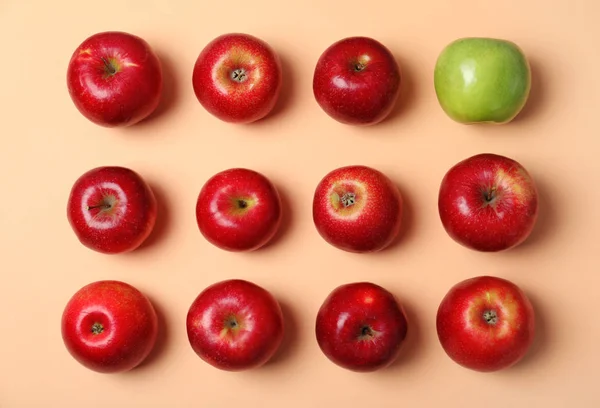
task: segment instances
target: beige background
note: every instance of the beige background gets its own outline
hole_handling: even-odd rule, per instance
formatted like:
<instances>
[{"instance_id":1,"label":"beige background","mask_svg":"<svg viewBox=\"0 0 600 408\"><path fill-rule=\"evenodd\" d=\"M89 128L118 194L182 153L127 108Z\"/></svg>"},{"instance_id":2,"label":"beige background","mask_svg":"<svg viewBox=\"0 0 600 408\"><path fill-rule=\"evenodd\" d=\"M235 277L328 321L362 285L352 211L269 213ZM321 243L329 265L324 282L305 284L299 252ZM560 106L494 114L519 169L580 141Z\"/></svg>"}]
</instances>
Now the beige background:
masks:
<instances>
[{"instance_id":1,"label":"beige background","mask_svg":"<svg viewBox=\"0 0 600 408\"><path fill-rule=\"evenodd\" d=\"M2 77L0 173L3 194L0 243L2 251L0 310L0 407L299 407L303 406L380 407L599 407L598 378L600 327L597 315L599 274L598 211L600 173L598 133L600 5L594 0L514 0L496 1L470 0L401 2L389 0L292 2L264 0L230 2L158 1L58 1L0 0L0 40ZM482 254L463 249L449 239L437 218L437 191L444 172L457 161L483 151L509 155L525 165L539 184L541 203L539 224L527 244L503 254ZM485 273L509 278L528 292L539 315L539 334L531 354L515 368L494 374L476 374L452 364L439 346L435 331L435 311L446 290L461 279ZM166 87L162 107L152 119L127 130L109 130L92 125L77 112L69 98L64 77L71 52L88 34L111 29L128 31L146 38L164 62ZM156 351L145 365L125 375L105 376L85 370L67 354L60 336L60 315L67 300L80 286L99 279L122 279L147 293L160 311L163 332ZM184 331L186 310L199 291L215 281L232 277L247 278L271 290L283 304L289 330L282 350L273 362L258 371L232 374L212 369L193 354ZM522 115L508 126L470 127L452 123L437 106L431 77L438 52L452 39L472 35L504 37L520 44L532 62L534 80L530 101ZM322 300L336 285L357 280L370 280L391 289L405 304L412 324L403 355L392 368L366 376L338 369L321 354L313 337L314 316ZM336 167L349 164L371 165L387 173L398 183L408 204L402 240L390 250L375 255L353 255L332 248L317 235L311 219L311 196L322 175ZM208 115L195 100L191 85L192 66L201 48L215 36L232 31L249 32L269 42L282 57L285 83L280 103L270 119L250 126L227 125ZM68 225L64 209L72 182L87 169L106 164L129 165L151 181L160 201L160 220L155 234L143 249L126 256L103 256L81 247ZM321 52L332 42L349 35L369 35L385 43L397 57L404 71L403 97L391 119L373 128L354 128L337 124L321 111L312 97L312 70ZM253 167L272 178L286 198L286 218L282 234L272 246L252 254L229 254L210 245L199 234L193 214L199 187L215 172L234 166Z\"/></svg>"}]
</instances>

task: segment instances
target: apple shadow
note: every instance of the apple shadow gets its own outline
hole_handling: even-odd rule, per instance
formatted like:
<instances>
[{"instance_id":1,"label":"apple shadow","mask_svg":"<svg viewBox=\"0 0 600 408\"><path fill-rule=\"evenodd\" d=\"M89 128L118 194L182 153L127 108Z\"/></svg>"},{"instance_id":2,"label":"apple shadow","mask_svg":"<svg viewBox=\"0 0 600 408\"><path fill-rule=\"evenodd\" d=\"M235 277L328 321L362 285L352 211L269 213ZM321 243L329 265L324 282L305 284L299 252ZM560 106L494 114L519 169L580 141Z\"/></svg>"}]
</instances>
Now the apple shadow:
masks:
<instances>
[{"instance_id":1,"label":"apple shadow","mask_svg":"<svg viewBox=\"0 0 600 408\"><path fill-rule=\"evenodd\" d=\"M535 315L535 337L529 350L523 358L512 367L509 367L509 371L522 369L543 359L548 352L549 344L549 334L547 316L544 311L543 305L539 303L539 299L530 293L526 293L533 307Z\"/></svg>"},{"instance_id":2,"label":"apple shadow","mask_svg":"<svg viewBox=\"0 0 600 408\"><path fill-rule=\"evenodd\" d=\"M148 117L134 125L130 128L139 129L150 125L154 125L156 121L163 117L164 115L176 105L179 95L179 90L178 88L179 80L174 68L175 65L170 56L157 52L158 57L161 62L163 79L163 87L160 101L156 109Z\"/></svg>"},{"instance_id":3,"label":"apple shadow","mask_svg":"<svg viewBox=\"0 0 600 408\"><path fill-rule=\"evenodd\" d=\"M158 330L156 342L154 347L150 353L144 361L133 370L140 370L144 369L148 366L151 366L158 361L164 356L164 351L168 344L168 340L170 336L169 331L169 326L167 322L161 305L153 298L149 298L156 312L158 324Z\"/></svg>"},{"instance_id":4,"label":"apple shadow","mask_svg":"<svg viewBox=\"0 0 600 408\"><path fill-rule=\"evenodd\" d=\"M547 189L547 184L541 180L534 178L538 192L538 217L531 233L527 239L521 244L513 249L519 251L528 249L533 246L538 245L545 240L549 240L556 233L558 213L552 204L552 198Z\"/></svg>"},{"instance_id":5,"label":"apple shadow","mask_svg":"<svg viewBox=\"0 0 600 408\"><path fill-rule=\"evenodd\" d=\"M286 56L278 53L280 59L282 72L282 82L279 96L277 101L271 112L263 118L255 122L247 124L251 126L269 122L273 119L277 118L280 115L291 105L294 93L294 87L297 80L297 76L294 71L291 64Z\"/></svg>"},{"instance_id":6,"label":"apple shadow","mask_svg":"<svg viewBox=\"0 0 600 408\"><path fill-rule=\"evenodd\" d=\"M513 120L516 123L520 121L525 121L534 118L544 105L544 101L546 98L546 92L548 84L545 80L543 72L539 70L540 65L535 61L530 60L531 78L531 87L528 99L521 111Z\"/></svg>"},{"instance_id":7,"label":"apple shadow","mask_svg":"<svg viewBox=\"0 0 600 408\"><path fill-rule=\"evenodd\" d=\"M407 335L401 347L399 357L387 368L391 370L401 370L406 369L417 360L422 353L423 349L423 343L422 345L423 336L420 320L415 314L410 304L400 298L399 301L403 306L408 324Z\"/></svg>"},{"instance_id":8,"label":"apple shadow","mask_svg":"<svg viewBox=\"0 0 600 408\"><path fill-rule=\"evenodd\" d=\"M414 232L414 211L410 196L406 194L406 190L402 189L399 185L399 189L402 195L403 203L402 215L401 220L401 227L399 232L397 236L392 243L381 251L382 252L392 251L402 244L408 241Z\"/></svg>"},{"instance_id":9,"label":"apple shadow","mask_svg":"<svg viewBox=\"0 0 600 408\"><path fill-rule=\"evenodd\" d=\"M151 184L151 188L157 200L157 216L154 228L148 237L140 246L137 250L142 251L152 247L161 242L168 234L168 232L171 227L171 215L170 210L171 206L167 199L167 195L158 184Z\"/></svg>"},{"instance_id":10,"label":"apple shadow","mask_svg":"<svg viewBox=\"0 0 600 408\"><path fill-rule=\"evenodd\" d=\"M265 368L269 367L270 368L281 365L286 363L289 358L293 355L298 345L298 338L299 326L296 314L291 308L287 301L281 301L279 297L278 300L282 311L284 322L284 333L282 342L278 350L269 361L265 364Z\"/></svg>"},{"instance_id":11,"label":"apple shadow","mask_svg":"<svg viewBox=\"0 0 600 408\"><path fill-rule=\"evenodd\" d=\"M293 212L287 191L280 187L284 183L278 184L275 183L281 199L281 207L282 213L281 224L274 237L262 247L257 250L252 252L258 252L270 250L272 246L274 246L284 239L290 229L293 222Z\"/></svg>"}]
</instances>

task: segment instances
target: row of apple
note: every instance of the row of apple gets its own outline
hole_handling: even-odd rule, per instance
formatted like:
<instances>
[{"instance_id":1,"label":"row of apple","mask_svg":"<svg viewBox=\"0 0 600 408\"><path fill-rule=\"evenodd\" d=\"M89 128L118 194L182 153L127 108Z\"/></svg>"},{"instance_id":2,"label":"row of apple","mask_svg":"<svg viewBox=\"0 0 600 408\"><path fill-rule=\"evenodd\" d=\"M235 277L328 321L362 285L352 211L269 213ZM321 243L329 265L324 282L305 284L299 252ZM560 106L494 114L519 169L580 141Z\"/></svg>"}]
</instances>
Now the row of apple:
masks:
<instances>
[{"instance_id":1,"label":"row of apple","mask_svg":"<svg viewBox=\"0 0 600 408\"><path fill-rule=\"evenodd\" d=\"M443 227L456 242L474 250L489 252L506 250L521 244L531 233L538 217L538 193L532 178L522 165L508 157L491 154L478 154L455 164L442 179L438 199L439 214ZM342 250L359 253L376 252L388 247L397 237L402 227L403 197L398 187L381 171L365 166L354 165L334 169L317 184L313 199L313 221L318 232L325 241ZM69 223L81 243L98 252L114 254L131 251L139 247L153 231L157 217L157 200L149 185L137 172L124 167L106 166L89 170L76 180L69 195L67 213ZM234 168L215 173L202 187L196 201L196 219L200 232L210 243L224 250L240 252L257 250L272 240L280 227L283 213L280 194L270 179L255 170Z\"/></svg>"},{"instance_id":2,"label":"row of apple","mask_svg":"<svg viewBox=\"0 0 600 408\"><path fill-rule=\"evenodd\" d=\"M134 125L152 114L159 104L163 87L163 69L158 56L143 38L124 32L101 32L88 37L73 52L68 66L67 81L69 93L77 109L89 120L99 125L110 127ZM436 95L443 110L452 119L461 123L508 123L521 111L528 98L531 85L530 65L521 48L512 41L492 38L462 38L449 43L438 56L433 75ZM209 42L201 51L193 67L192 86L198 101L208 112L223 121L234 123L252 123L267 116L277 103L284 80L279 56L268 43L250 34L231 33L221 35ZM353 125L373 125L385 119L393 109L400 94L402 81L401 68L388 48L375 39L367 37L348 37L331 44L319 57L313 72L313 92L318 105L332 118L342 123Z\"/></svg>"},{"instance_id":3,"label":"row of apple","mask_svg":"<svg viewBox=\"0 0 600 408\"><path fill-rule=\"evenodd\" d=\"M456 363L469 369L482 372L503 370L519 362L531 348L535 335L535 312L529 299L517 285L505 279L489 276L478 276L458 283L449 290L439 305L436 318L437 335L443 350ZM285 317L277 300L269 291L250 281L239 279L228 279L213 284L201 291L187 311L186 330L190 346L201 359L215 368L228 371L239 371L257 368L268 362L280 349L286 328ZM91 283L78 290L67 303L62 316L61 328L63 341L70 355L86 368L101 373L115 373L129 371L142 363L154 349L160 328L156 312L148 297L131 285L121 281L107 280ZM398 359L410 329L404 306L393 293L377 284L364 281L343 284L331 291L319 308L315 322L315 334L318 345L325 356L340 367L357 372L371 372L387 367Z\"/></svg>"}]
</instances>

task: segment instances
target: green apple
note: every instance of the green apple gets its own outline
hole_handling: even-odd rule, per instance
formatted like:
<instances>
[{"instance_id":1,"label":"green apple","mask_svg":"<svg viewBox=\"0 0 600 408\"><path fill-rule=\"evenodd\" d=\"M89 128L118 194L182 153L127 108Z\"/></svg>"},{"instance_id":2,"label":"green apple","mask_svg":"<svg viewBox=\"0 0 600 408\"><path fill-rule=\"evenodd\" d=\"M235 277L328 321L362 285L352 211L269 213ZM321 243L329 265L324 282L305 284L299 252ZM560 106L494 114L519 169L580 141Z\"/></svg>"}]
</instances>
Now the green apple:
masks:
<instances>
[{"instance_id":1,"label":"green apple","mask_svg":"<svg viewBox=\"0 0 600 408\"><path fill-rule=\"evenodd\" d=\"M458 39L447 45L440 54L437 60L434 73L434 86L439 103L447 115L457 122L466 124L479 123L503 124L511 121L523 108L529 95L531 84L531 72L529 63L521 48L514 43L503 39L473 37Z\"/></svg>"}]
</instances>

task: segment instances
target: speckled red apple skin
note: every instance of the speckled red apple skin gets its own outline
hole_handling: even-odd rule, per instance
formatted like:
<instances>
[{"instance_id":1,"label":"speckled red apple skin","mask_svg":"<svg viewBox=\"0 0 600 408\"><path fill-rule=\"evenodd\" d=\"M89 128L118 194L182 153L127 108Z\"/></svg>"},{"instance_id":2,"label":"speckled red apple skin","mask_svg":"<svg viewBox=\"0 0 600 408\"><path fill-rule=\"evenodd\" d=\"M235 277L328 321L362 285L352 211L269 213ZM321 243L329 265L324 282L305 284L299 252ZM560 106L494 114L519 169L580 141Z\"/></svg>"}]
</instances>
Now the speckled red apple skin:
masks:
<instances>
[{"instance_id":1,"label":"speckled red apple skin","mask_svg":"<svg viewBox=\"0 0 600 408\"><path fill-rule=\"evenodd\" d=\"M250 123L262 119L270 113L276 104L280 94L282 82L282 70L279 56L267 42L254 36L243 33L230 33L219 36L206 45L197 58L193 71L192 80L193 88L196 96L201 105L210 113L221 120L232 123ZM231 72L240 68L244 69L248 75L247 81L240 83L236 82L230 78Z\"/></svg>"},{"instance_id":2,"label":"speckled red apple skin","mask_svg":"<svg viewBox=\"0 0 600 408\"><path fill-rule=\"evenodd\" d=\"M390 245L398 235L401 227L403 206L403 198L397 186L384 174L380 171L370 167L361 165L353 165L339 168L330 172L320 181L315 190L313 202L313 219L316 229L323 239L335 247L350 252L363 253L380 251ZM330 194L336 183L349 183L362 185L366 192L366 196L358 195L356 205L362 206L356 216L336 216L336 211L330 200Z\"/></svg>"},{"instance_id":3,"label":"speckled red apple skin","mask_svg":"<svg viewBox=\"0 0 600 408\"><path fill-rule=\"evenodd\" d=\"M436 319L437 334L441 345L449 357L459 365L476 371L487 372L496 371L510 367L520 361L530 349L535 336L535 313L531 303L523 291L514 283L505 279L491 276L478 276L458 283L452 287L444 297L439 306ZM494 309L498 314L498 323L491 327L481 316L486 309Z\"/></svg>"},{"instance_id":4,"label":"speckled red apple skin","mask_svg":"<svg viewBox=\"0 0 600 408\"><path fill-rule=\"evenodd\" d=\"M232 168L220 172L214 175L203 185L197 199L196 208L196 219L201 234L211 243L219 248L234 252L241 252L254 251L267 244L275 235L280 227L282 216L281 197L275 185L263 174L251 169L241 168ZM232 206L232 199L240 198L248 196L256 197L258 202L243 215L231 214Z\"/></svg>"},{"instance_id":5,"label":"speckled red apple skin","mask_svg":"<svg viewBox=\"0 0 600 408\"><path fill-rule=\"evenodd\" d=\"M102 166L87 171L76 180L72 187L68 198L67 211L68 221L79 241L88 248L104 254L113 254L129 252L138 248L150 235L156 222L157 214L157 203L156 198L148 183L143 179L141 175L131 169L120 166ZM87 205L93 206L101 200L103 195L112 195L118 196L122 193L126 200L126 205L119 207L119 211L112 215L103 215L93 210L86 210ZM109 228L99 228L93 220L111 224ZM86 211L91 212L92 220L87 220Z\"/></svg>"},{"instance_id":6,"label":"speckled red apple skin","mask_svg":"<svg viewBox=\"0 0 600 408\"><path fill-rule=\"evenodd\" d=\"M330 117L344 124L364 126L377 124L389 116L400 94L401 78L401 70L392 53L381 43L373 38L365 37L348 37L331 44L321 55L316 65L313 76L313 94L318 104ZM357 62L361 62L364 67L361 71L357 72L355 66Z\"/></svg>"},{"instance_id":7,"label":"speckled red apple skin","mask_svg":"<svg viewBox=\"0 0 600 408\"><path fill-rule=\"evenodd\" d=\"M508 250L521 244L529 237L536 223L538 215L538 195L537 188L531 176L522 165L513 159L498 154L482 153L470 157L461 161L448 170L441 182L438 199L439 216L443 226L451 238L465 247L482 252L494 252ZM495 205L486 206L482 195L493 186L499 194Z\"/></svg>"},{"instance_id":8,"label":"speckled red apple skin","mask_svg":"<svg viewBox=\"0 0 600 408\"><path fill-rule=\"evenodd\" d=\"M78 290L67 303L61 319L61 332L65 346L70 354L81 364L91 370L102 373L115 373L129 371L143 362L154 348L158 332L158 320L154 307L146 296L130 284L112 280L92 282ZM92 329L97 322L104 328L101 333L94 333Z\"/></svg>"},{"instance_id":9,"label":"speckled red apple skin","mask_svg":"<svg viewBox=\"0 0 600 408\"><path fill-rule=\"evenodd\" d=\"M271 293L255 283L241 279L229 279L212 284L201 292L192 303L188 311L186 322L188 339L193 350L201 359L216 368L228 371L239 371L252 369L262 366L272 358L282 343L284 332L284 319L280 305ZM240 326L240 330L226 331L225 322L233 315Z\"/></svg>"},{"instance_id":10,"label":"speckled red apple skin","mask_svg":"<svg viewBox=\"0 0 600 408\"><path fill-rule=\"evenodd\" d=\"M149 116L157 107L160 101L163 85L163 76L161 63L154 51L146 41L138 36L126 32L110 31L95 34L89 37L80 44L73 53L68 65L67 76L68 91L77 109L88 119L94 123L106 127L118 127L134 125ZM103 58L114 58L121 64L121 70L114 75L105 78Z\"/></svg>"},{"instance_id":11,"label":"speckled red apple skin","mask_svg":"<svg viewBox=\"0 0 600 408\"><path fill-rule=\"evenodd\" d=\"M317 314L315 330L317 342L321 350L328 359L343 368L357 372L372 372L386 367L393 363L398 357L408 332L408 321L403 307L393 294L384 288L371 282L356 282L341 285L333 290L327 297L319 309ZM377 334L369 339L361 339L362 329L367 325Z\"/></svg>"}]
</instances>

